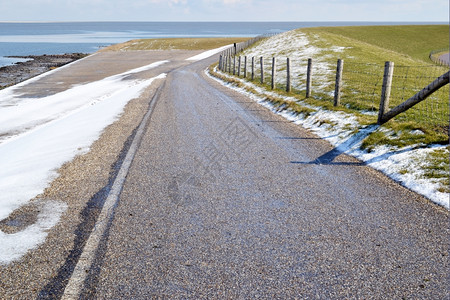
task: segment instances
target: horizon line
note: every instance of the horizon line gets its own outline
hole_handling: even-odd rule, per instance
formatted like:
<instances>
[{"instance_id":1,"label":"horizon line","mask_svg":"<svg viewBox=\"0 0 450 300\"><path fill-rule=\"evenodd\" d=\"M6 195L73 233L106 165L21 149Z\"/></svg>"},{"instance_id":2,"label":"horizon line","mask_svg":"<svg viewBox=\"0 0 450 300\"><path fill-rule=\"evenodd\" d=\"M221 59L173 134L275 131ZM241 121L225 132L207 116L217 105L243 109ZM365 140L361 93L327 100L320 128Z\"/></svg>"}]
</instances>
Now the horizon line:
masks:
<instances>
[{"instance_id":1,"label":"horizon line","mask_svg":"<svg viewBox=\"0 0 450 300\"><path fill-rule=\"evenodd\" d=\"M0 23L439 23L448 24L448 21L385 21L367 21L359 20L361 21L354 20L350 21L340 20L334 20L312 21L145 21L139 20L141 21L113 21L109 20L95 21L91 20L89 21L83 20L85 21L35 21L31 20L17 21L1 21L0 19Z\"/></svg>"}]
</instances>

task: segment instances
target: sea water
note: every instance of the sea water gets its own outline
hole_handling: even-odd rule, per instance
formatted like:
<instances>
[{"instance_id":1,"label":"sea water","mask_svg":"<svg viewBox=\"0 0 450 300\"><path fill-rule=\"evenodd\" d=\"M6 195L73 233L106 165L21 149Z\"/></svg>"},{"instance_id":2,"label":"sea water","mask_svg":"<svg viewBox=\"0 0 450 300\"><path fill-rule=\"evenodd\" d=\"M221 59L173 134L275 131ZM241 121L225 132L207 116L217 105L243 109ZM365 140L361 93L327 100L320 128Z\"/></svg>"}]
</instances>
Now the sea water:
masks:
<instances>
[{"instance_id":1,"label":"sea water","mask_svg":"<svg viewBox=\"0 0 450 300\"><path fill-rule=\"evenodd\" d=\"M356 22L69 22L35 23L0 22L0 67L20 61L20 59L6 58L6 56L18 56L73 53L92 53L103 47L133 39L150 38L203 37L252 37L264 34L279 33L303 27L330 26L408 24L406 23L378 23Z\"/></svg>"}]
</instances>

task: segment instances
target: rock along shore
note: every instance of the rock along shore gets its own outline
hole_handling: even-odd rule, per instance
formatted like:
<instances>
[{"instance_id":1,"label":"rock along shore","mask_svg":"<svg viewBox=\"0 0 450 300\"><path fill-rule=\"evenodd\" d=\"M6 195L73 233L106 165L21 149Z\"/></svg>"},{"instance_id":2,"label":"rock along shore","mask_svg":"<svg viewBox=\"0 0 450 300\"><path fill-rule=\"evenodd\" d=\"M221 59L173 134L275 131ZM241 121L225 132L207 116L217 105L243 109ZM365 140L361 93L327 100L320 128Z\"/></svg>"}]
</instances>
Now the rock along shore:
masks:
<instances>
[{"instance_id":1,"label":"rock along shore","mask_svg":"<svg viewBox=\"0 0 450 300\"><path fill-rule=\"evenodd\" d=\"M24 62L19 62L13 65L4 66L0 68L0 89L2 89L19 83L28 79L64 65L87 56L87 54L79 53L70 53L72 54L52 55L46 55L14 56L9 57L31 59Z\"/></svg>"}]
</instances>

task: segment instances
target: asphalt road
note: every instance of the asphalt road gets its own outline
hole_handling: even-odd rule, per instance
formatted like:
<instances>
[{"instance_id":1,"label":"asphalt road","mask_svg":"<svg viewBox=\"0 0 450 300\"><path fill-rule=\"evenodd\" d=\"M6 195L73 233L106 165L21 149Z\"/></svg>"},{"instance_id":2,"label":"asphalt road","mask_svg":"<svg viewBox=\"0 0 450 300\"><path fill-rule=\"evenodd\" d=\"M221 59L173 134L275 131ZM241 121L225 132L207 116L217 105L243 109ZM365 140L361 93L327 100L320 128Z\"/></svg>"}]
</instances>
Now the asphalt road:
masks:
<instances>
[{"instance_id":1,"label":"asphalt road","mask_svg":"<svg viewBox=\"0 0 450 300\"><path fill-rule=\"evenodd\" d=\"M33 224L47 201L63 202L68 208L59 223L48 232L45 242L14 263L0 266L0 299L60 299L73 276L88 237L101 215L102 205L126 161L125 154L130 152L138 134L137 125L143 124L143 134L125 179L114 214L92 257L93 262L81 287L81 298L86 299L256 299L353 299L448 299L449 212L401 186L349 156L338 155L327 142L274 114L245 97L219 84L205 75L204 71L217 57L193 63L185 60L201 51L139 51L131 52L98 53L32 83L17 88L16 92L31 98L52 95L77 85L95 81L161 60L171 60L165 65L132 75L145 80L167 72L167 79L158 79L138 98L130 101L119 120L107 128L87 153L79 156L58 170L59 175L44 193L0 222L0 230L12 236ZM140 122L146 112L150 112L148 121Z\"/></svg>"},{"instance_id":2,"label":"asphalt road","mask_svg":"<svg viewBox=\"0 0 450 300\"><path fill-rule=\"evenodd\" d=\"M203 71L215 59L209 59L177 68L169 73L155 101L152 114L128 174L110 228L102 241L83 291L82 298L109 299L200 299L347 299L351 298L370 299L444 299L448 297L448 211L438 207L350 157L343 155L327 159L334 152L330 145L302 128L274 115L251 100L220 85L206 76Z\"/></svg>"}]
</instances>

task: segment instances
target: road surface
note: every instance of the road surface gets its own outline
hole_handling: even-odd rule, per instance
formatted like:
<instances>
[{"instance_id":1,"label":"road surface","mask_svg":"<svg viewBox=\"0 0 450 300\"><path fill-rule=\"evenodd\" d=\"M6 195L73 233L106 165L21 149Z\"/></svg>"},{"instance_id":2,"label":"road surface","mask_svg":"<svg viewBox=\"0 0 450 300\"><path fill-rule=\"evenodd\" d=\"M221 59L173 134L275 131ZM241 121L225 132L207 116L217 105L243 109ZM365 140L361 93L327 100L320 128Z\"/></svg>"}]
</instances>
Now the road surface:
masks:
<instances>
[{"instance_id":1,"label":"road surface","mask_svg":"<svg viewBox=\"0 0 450 300\"><path fill-rule=\"evenodd\" d=\"M446 54L442 54L439 58L439 60L447 64L448 65L450 65L450 53L444 53Z\"/></svg>"},{"instance_id":2,"label":"road surface","mask_svg":"<svg viewBox=\"0 0 450 300\"><path fill-rule=\"evenodd\" d=\"M93 257L93 263L80 291L82 298L95 299L303 299L396 298L445 299L448 295L448 211L433 204L345 154L336 156L331 146L325 141L263 108L248 98L222 86L205 75L204 71L217 57L193 63L179 61L151 72L166 72L168 77L149 93L147 100L152 99L151 114L124 183L112 220ZM61 251L67 262L51 277L42 281L48 284L37 290L39 297L60 297L76 261L69 254L71 247Z\"/></svg>"},{"instance_id":3,"label":"road surface","mask_svg":"<svg viewBox=\"0 0 450 300\"><path fill-rule=\"evenodd\" d=\"M328 298L429 297L443 297L446 293L447 242L444 230L447 215L419 197L346 155L319 165L316 160L332 150L329 145L302 129L267 111L243 96L234 93L206 78L203 72L212 60L186 66L170 73L159 95L146 132L126 180L107 240L103 245L84 295L103 299L132 298L225 298L244 299Z\"/></svg>"}]
</instances>

